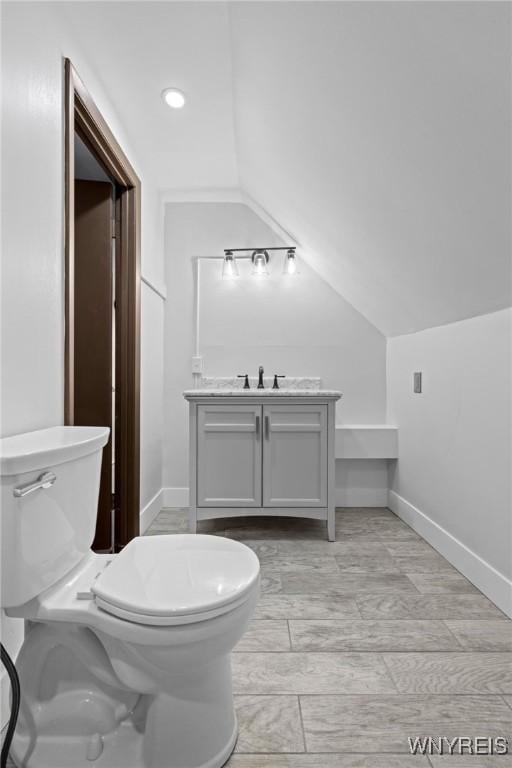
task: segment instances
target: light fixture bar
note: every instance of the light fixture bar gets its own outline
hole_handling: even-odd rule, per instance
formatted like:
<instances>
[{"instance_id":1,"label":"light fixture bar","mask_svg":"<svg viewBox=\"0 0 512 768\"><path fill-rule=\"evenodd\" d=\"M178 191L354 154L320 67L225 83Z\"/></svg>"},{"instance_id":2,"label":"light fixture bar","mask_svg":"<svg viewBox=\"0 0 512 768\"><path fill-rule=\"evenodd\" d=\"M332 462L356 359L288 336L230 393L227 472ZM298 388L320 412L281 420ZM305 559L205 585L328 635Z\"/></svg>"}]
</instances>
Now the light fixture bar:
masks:
<instances>
[{"instance_id":1,"label":"light fixture bar","mask_svg":"<svg viewBox=\"0 0 512 768\"><path fill-rule=\"evenodd\" d=\"M260 247L238 248L234 248L224 249L224 253L246 252L263 251L268 251L291 250L295 251L297 247L293 246L283 246L281 247Z\"/></svg>"}]
</instances>

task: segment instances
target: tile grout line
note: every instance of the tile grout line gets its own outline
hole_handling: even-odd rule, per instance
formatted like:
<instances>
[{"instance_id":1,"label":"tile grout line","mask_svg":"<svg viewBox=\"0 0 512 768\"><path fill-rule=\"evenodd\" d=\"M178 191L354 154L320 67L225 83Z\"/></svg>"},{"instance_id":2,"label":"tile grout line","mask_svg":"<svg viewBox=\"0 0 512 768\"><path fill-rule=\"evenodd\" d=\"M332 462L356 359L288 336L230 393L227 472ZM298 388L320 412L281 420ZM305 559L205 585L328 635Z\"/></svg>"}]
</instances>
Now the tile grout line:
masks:
<instances>
[{"instance_id":1,"label":"tile grout line","mask_svg":"<svg viewBox=\"0 0 512 768\"><path fill-rule=\"evenodd\" d=\"M398 686L393 675L393 674L388 665L385 658L385 653L381 654L381 655L383 663L389 678L395 689L397 693L401 693L398 688Z\"/></svg>"},{"instance_id":2,"label":"tile grout line","mask_svg":"<svg viewBox=\"0 0 512 768\"><path fill-rule=\"evenodd\" d=\"M360 620L364 620L359 606L356 599L354 598L352 598L353 603L359 616Z\"/></svg>"},{"instance_id":3,"label":"tile grout line","mask_svg":"<svg viewBox=\"0 0 512 768\"><path fill-rule=\"evenodd\" d=\"M507 700L507 696L509 696L509 694L502 694L500 695L506 705L512 710L512 696L510 701Z\"/></svg>"},{"instance_id":4,"label":"tile grout line","mask_svg":"<svg viewBox=\"0 0 512 768\"><path fill-rule=\"evenodd\" d=\"M447 623L447 619L443 619L442 622L451 636L452 636L459 647L463 650L469 650L464 646L463 646L461 642L450 628Z\"/></svg>"},{"instance_id":5,"label":"tile grout line","mask_svg":"<svg viewBox=\"0 0 512 768\"><path fill-rule=\"evenodd\" d=\"M301 727L303 740L304 753L308 753L307 747L306 736L306 732L304 724L302 708L301 703L301 695L298 693L297 697L299 713Z\"/></svg>"},{"instance_id":6,"label":"tile grout line","mask_svg":"<svg viewBox=\"0 0 512 768\"><path fill-rule=\"evenodd\" d=\"M361 693L320 693L316 692L294 693L233 693L235 699L249 696L252 698L282 698L299 697L302 699L310 699L319 698L323 699L334 698L348 699L349 698L370 698L373 700L380 698L393 698L402 699L411 698L415 699L420 698L428 699L433 698L446 699L483 698L500 700L508 708L510 705L503 699L511 694L493 693L427 692L409 692L405 693L397 692L370 692L366 691ZM484 716L483 722L495 722L495 718L491 717L488 721Z\"/></svg>"},{"instance_id":7,"label":"tile grout line","mask_svg":"<svg viewBox=\"0 0 512 768\"><path fill-rule=\"evenodd\" d=\"M310 654L308 653L323 655L323 654L340 655L344 656L349 655L353 656L374 655L376 656L385 654L390 656L397 655L432 655L436 654L449 655L499 655L512 655L512 650L474 650L462 648L457 648L454 650L423 650L419 649L405 650L374 649L370 650L361 650L355 649L337 650L325 650L321 649L309 650L300 649L280 650L257 650L253 651L233 650L232 652L236 654L248 653L271 654L273 655L289 653L294 655L299 654Z\"/></svg>"},{"instance_id":8,"label":"tile grout line","mask_svg":"<svg viewBox=\"0 0 512 768\"><path fill-rule=\"evenodd\" d=\"M293 645L292 641L290 623L290 619L287 618L286 620L288 632L288 636L289 640L290 651L293 651Z\"/></svg>"},{"instance_id":9,"label":"tile grout line","mask_svg":"<svg viewBox=\"0 0 512 768\"><path fill-rule=\"evenodd\" d=\"M236 755L241 755L245 757L250 757L254 756L270 758L281 757L285 758L292 757L299 757L308 756L320 758L356 757L374 758L407 757L411 756L408 752L393 750L392 751L382 752L355 751L335 752L271 752L233 753ZM418 763L418 765L430 768L433 764L429 761L429 756L425 754L420 756L427 762ZM475 763L475 768L484 768L483 763ZM288 762L285 768L292 768ZM504 764L504 768L508 768L509 764ZM229 768L229 761L224 767ZM274 762L271 767L274 768ZM457 753L454 757L458 757ZM452 765L457 765L457 762Z\"/></svg>"}]
</instances>

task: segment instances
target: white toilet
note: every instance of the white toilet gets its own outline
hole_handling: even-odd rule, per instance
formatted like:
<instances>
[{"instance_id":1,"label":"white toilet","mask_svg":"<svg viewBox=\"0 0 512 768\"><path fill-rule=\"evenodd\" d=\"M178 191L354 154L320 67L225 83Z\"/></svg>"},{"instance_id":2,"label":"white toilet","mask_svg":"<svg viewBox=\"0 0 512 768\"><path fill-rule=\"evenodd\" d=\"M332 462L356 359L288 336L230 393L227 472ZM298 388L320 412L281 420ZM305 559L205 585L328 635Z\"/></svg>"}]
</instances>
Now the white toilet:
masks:
<instances>
[{"instance_id":1,"label":"white toilet","mask_svg":"<svg viewBox=\"0 0 512 768\"><path fill-rule=\"evenodd\" d=\"M90 550L95 528L102 450L108 438L108 429L88 427L56 427L0 440L1 500L1 605L8 615L26 619L26 637L16 663L21 682L22 704L11 756L22 768L77 768L81 766L108 768L220 768L227 760L236 742L237 728L232 699L230 652L243 634L255 608L259 591L259 560L245 545L222 537L189 534L135 538L117 555L97 555Z\"/></svg>"}]
</instances>

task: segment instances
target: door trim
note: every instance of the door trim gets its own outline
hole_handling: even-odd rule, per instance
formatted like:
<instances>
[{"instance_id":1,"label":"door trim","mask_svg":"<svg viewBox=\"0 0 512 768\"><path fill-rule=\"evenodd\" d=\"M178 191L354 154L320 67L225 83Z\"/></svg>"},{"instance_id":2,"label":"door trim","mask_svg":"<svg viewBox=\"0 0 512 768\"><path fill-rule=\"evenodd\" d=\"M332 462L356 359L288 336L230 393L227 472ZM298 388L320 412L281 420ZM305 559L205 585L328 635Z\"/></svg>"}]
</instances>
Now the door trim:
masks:
<instances>
[{"instance_id":1,"label":"door trim","mask_svg":"<svg viewBox=\"0 0 512 768\"><path fill-rule=\"evenodd\" d=\"M73 405L74 401L74 137L76 132L99 160L115 183L116 191L116 398L115 468L116 510L114 539L116 552L139 534L140 500L140 282L141 182L69 59L64 61L65 93L65 287L64 418L66 426L74 423Z\"/></svg>"}]
</instances>

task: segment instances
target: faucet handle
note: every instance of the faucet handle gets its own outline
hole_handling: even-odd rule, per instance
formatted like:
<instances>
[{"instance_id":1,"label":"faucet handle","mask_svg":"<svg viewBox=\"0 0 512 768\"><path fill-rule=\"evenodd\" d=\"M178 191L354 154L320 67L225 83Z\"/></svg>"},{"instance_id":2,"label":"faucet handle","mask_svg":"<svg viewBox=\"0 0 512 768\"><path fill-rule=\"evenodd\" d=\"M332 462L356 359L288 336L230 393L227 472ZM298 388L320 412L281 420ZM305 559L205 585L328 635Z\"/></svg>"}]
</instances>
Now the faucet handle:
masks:
<instances>
[{"instance_id":1,"label":"faucet handle","mask_svg":"<svg viewBox=\"0 0 512 768\"><path fill-rule=\"evenodd\" d=\"M281 378L285 378L285 375L282 375L274 374L274 380L272 389L279 389L278 379Z\"/></svg>"},{"instance_id":2,"label":"faucet handle","mask_svg":"<svg viewBox=\"0 0 512 768\"><path fill-rule=\"evenodd\" d=\"M248 374L240 374L236 376L238 377L236 378L243 378L245 379L243 388L246 389L250 389Z\"/></svg>"}]
</instances>

